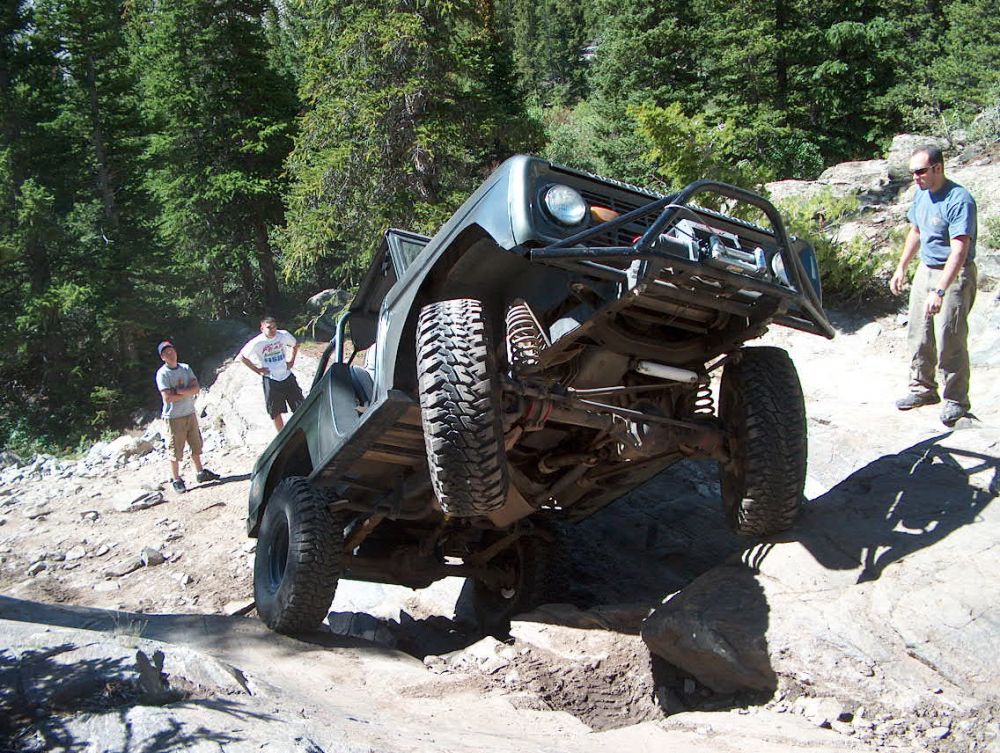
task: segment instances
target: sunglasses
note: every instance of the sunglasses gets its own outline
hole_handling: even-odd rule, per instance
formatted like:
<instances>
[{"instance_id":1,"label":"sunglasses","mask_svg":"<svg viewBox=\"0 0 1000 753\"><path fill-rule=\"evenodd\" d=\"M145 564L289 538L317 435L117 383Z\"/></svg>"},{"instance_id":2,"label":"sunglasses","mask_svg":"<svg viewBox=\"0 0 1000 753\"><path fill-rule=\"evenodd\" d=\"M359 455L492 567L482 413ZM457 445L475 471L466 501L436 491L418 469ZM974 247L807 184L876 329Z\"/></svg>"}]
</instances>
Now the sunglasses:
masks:
<instances>
[{"instance_id":1,"label":"sunglasses","mask_svg":"<svg viewBox=\"0 0 1000 753\"><path fill-rule=\"evenodd\" d=\"M922 176L932 169L936 165L929 165L929 166L914 170L911 171L913 176Z\"/></svg>"}]
</instances>

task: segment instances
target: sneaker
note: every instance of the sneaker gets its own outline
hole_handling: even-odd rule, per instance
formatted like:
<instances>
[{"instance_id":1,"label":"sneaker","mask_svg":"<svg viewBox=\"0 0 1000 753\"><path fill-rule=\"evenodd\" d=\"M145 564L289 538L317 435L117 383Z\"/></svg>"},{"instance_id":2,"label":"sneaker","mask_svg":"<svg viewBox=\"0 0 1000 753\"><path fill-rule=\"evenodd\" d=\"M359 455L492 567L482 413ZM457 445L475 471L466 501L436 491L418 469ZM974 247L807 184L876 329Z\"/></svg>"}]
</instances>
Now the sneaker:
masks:
<instances>
[{"instance_id":1,"label":"sneaker","mask_svg":"<svg viewBox=\"0 0 1000 753\"><path fill-rule=\"evenodd\" d=\"M940 415L940 419L943 424L948 427L952 427L962 418L969 414L967 409L957 403L951 401L947 401Z\"/></svg>"},{"instance_id":2,"label":"sneaker","mask_svg":"<svg viewBox=\"0 0 1000 753\"><path fill-rule=\"evenodd\" d=\"M196 478L199 483L218 480L221 479L219 475L206 468L205 468L197 473Z\"/></svg>"},{"instance_id":3,"label":"sneaker","mask_svg":"<svg viewBox=\"0 0 1000 753\"><path fill-rule=\"evenodd\" d=\"M174 479L172 482L172 487L174 491L178 493L182 493L186 491L186 487L185 482L181 479Z\"/></svg>"},{"instance_id":4,"label":"sneaker","mask_svg":"<svg viewBox=\"0 0 1000 753\"><path fill-rule=\"evenodd\" d=\"M904 411L923 406L936 404L940 402L939 396L932 392L926 392L922 393L911 393L905 397L896 401L896 405L897 409Z\"/></svg>"}]
</instances>

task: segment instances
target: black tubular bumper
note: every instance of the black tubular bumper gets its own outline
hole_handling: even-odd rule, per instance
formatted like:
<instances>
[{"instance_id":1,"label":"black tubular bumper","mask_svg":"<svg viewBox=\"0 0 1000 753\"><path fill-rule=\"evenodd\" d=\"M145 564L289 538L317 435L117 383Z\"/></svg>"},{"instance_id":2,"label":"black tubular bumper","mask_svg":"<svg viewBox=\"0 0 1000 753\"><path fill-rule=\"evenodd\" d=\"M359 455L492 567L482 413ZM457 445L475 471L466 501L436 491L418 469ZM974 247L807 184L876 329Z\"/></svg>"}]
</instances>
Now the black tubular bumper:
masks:
<instances>
[{"instance_id":1,"label":"black tubular bumper","mask_svg":"<svg viewBox=\"0 0 1000 753\"><path fill-rule=\"evenodd\" d=\"M652 281L665 267L689 275L707 276L728 286L776 298L784 302L786 312L775 317L775 322L833 339L835 331L825 314L820 299L809 280L798 254L793 252L779 212L771 203L759 195L725 183L703 180L691 183L675 195L657 199L643 206L544 247L529 250L529 258L534 261L553 263L606 279L629 280L629 270L605 262L628 264L632 260L650 260L633 284ZM686 244L664 234L685 217L711 226L715 213L687 204L698 193L709 193L754 206L763 212L771 225L772 235L791 287L759 278L709 266L702 262L688 258ZM654 216L652 222L632 244L627 246L592 245L599 236L607 237L633 223L644 225ZM758 233L767 231L739 220L718 215L719 220L731 225L752 227Z\"/></svg>"}]
</instances>

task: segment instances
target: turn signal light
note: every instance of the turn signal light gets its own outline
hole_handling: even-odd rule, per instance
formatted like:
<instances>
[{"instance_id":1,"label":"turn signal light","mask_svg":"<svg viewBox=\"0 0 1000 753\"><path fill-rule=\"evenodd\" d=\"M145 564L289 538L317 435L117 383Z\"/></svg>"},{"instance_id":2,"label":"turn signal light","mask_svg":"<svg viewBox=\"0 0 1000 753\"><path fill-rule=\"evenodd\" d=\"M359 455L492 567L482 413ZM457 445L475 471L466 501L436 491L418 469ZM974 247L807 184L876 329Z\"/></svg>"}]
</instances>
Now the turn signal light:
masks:
<instances>
[{"instance_id":1,"label":"turn signal light","mask_svg":"<svg viewBox=\"0 0 1000 753\"><path fill-rule=\"evenodd\" d=\"M606 222L615 219L620 216L620 212L618 212L609 208L600 206L590 206L590 213L593 220L597 222Z\"/></svg>"}]
</instances>

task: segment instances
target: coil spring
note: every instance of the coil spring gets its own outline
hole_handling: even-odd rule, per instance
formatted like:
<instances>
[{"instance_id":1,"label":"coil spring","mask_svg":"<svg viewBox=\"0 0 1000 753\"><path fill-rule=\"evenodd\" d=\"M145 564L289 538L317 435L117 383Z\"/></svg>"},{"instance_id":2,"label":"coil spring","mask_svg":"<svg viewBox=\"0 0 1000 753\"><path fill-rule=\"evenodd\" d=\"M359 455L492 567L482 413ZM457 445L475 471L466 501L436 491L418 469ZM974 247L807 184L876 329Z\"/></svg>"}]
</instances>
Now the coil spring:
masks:
<instances>
[{"instance_id":1,"label":"coil spring","mask_svg":"<svg viewBox=\"0 0 1000 753\"><path fill-rule=\"evenodd\" d=\"M715 402L711 387L711 378L707 375L701 375L696 385L693 413L696 415L707 416L715 416Z\"/></svg>"},{"instance_id":2,"label":"coil spring","mask_svg":"<svg viewBox=\"0 0 1000 753\"><path fill-rule=\"evenodd\" d=\"M506 327L509 364L520 373L530 373L540 368L540 354L548 344L541 331L540 327L529 306L522 300L511 305L506 314Z\"/></svg>"}]
</instances>

